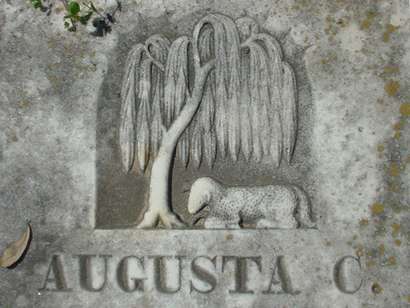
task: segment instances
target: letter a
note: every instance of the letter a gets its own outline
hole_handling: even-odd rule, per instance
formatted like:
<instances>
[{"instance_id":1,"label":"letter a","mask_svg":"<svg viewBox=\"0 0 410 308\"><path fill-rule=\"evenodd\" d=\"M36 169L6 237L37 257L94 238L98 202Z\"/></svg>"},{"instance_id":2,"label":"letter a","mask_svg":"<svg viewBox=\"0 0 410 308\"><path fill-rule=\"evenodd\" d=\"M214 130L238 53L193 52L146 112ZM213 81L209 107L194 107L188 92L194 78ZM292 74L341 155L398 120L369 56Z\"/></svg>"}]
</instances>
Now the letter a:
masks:
<instances>
[{"instance_id":1,"label":"letter a","mask_svg":"<svg viewBox=\"0 0 410 308\"><path fill-rule=\"evenodd\" d=\"M300 293L300 291L294 289L292 285L290 277L285 265L284 260L284 256L278 256L274 267L272 273L272 277L267 290L262 292L265 294L281 294L285 293L288 294L295 295ZM280 285L282 291L274 291L272 287L276 285Z\"/></svg>"},{"instance_id":2,"label":"letter a","mask_svg":"<svg viewBox=\"0 0 410 308\"><path fill-rule=\"evenodd\" d=\"M68 288L66 280L61 256L59 255L53 255L52 259L47 272L45 281L44 282L43 287L38 290L41 291L48 291L67 292L72 290ZM47 286L52 283L54 286L52 289Z\"/></svg>"}]
</instances>

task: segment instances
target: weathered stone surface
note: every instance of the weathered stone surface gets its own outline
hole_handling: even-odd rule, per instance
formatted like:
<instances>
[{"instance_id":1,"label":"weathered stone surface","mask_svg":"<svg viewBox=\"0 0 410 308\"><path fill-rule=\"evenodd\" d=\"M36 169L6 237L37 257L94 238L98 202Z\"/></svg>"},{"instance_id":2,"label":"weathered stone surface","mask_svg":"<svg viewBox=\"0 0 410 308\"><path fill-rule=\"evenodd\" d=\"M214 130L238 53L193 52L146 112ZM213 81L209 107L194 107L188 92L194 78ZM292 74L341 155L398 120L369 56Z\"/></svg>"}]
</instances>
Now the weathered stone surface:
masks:
<instances>
[{"instance_id":1,"label":"weathered stone surface","mask_svg":"<svg viewBox=\"0 0 410 308\"><path fill-rule=\"evenodd\" d=\"M410 100L409 5L407 1L284 1L126 1L112 32L104 38L95 38L82 28L77 33L68 33L63 26L63 13L57 11L48 16L32 9L25 1L5 1L0 6L0 251L24 232L26 219L31 222L34 237L24 258L14 269L0 269L0 307L146 307L297 307L405 307L410 304L409 277L410 264L409 185L409 104ZM173 172L173 209L186 222L192 222L187 207L190 187L198 177L211 176L227 186L263 186L279 183L288 183L302 187L309 197L317 229L276 230L272 229L206 230L200 224L199 228L138 230L136 226L147 205L149 177L122 171L118 137L121 105L120 93L127 55L133 46L156 34L163 34L173 41L180 35L192 36L194 26L208 13L221 13L235 20L243 15L254 19L263 30L279 39L286 57L296 73L298 96L298 135L292 164L273 169L269 160L258 163L216 161L214 167L185 168L176 160ZM107 263L106 284L98 293L104 279L104 259ZM87 276L87 260L91 260L92 276ZM179 265L182 272L181 286L178 290ZM146 277L138 286L131 280Z\"/></svg>"}]
</instances>

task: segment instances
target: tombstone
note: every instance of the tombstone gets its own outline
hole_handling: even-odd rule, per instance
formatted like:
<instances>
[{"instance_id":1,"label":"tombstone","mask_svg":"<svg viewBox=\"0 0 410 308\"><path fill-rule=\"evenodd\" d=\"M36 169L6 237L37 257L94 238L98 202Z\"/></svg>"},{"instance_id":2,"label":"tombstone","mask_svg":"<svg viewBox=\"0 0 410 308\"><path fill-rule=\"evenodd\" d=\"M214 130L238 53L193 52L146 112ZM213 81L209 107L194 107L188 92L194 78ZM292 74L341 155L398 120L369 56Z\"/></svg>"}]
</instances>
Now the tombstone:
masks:
<instances>
[{"instance_id":1,"label":"tombstone","mask_svg":"<svg viewBox=\"0 0 410 308\"><path fill-rule=\"evenodd\" d=\"M0 12L0 173L0 307L403 307L410 304L409 271L409 96L407 84L410 63L407 43L409 34L409 3L402 1L380 1L372 4L340 1L196 1L184 1L152 1L116 4L97 1L93 4L104 14L115 11L115 21L102 31L79 25L75 32L64 29L64 5L56 3L47 15L25 3L3 3Z\"/></svg>"}]
</instances>

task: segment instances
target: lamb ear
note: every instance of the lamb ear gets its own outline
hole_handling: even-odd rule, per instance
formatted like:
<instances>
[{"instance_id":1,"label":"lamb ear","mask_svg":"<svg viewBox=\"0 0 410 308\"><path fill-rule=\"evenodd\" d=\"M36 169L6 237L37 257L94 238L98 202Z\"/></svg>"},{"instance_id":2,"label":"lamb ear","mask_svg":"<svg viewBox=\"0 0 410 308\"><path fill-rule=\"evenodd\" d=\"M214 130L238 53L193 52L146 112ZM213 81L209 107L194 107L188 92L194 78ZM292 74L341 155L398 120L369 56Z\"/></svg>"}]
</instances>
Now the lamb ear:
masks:
<instances>
[{"instance_id":1,"label":"lamb ear","mask_svg":"<svg viewBox=\"0 0 410 308\"><path fill-rule=\"evenodd\" d=\"M208 177L209 183L212 187L212 191L215 193L223 193L225 190L226 189L223 184L218 181ZM211 196L210 197L211 199Z\"/></svg>"}]
</instances>

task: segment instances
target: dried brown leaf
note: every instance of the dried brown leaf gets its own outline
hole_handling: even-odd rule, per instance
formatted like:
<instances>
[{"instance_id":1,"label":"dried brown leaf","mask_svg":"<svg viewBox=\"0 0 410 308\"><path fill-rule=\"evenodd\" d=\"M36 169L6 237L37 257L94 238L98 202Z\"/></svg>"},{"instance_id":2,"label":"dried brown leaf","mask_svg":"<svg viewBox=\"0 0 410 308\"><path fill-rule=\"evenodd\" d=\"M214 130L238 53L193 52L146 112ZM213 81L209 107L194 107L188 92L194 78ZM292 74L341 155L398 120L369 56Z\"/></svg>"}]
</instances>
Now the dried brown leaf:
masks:
<instances>
[{"instance_id":1,"label":"dried brown leaf","mask_svg":"<svg viewBox=\"0 0 410 308\"><path fill-rule=\"evenodd\" d=\"M22 256L26 250L29 243L30 238L31 234L31 228L29 224L28 224L26 230L20 238L14 242L9 245L4 251L1 257L0 258L0 267L5 268L9 267L15 264Z\"/></svg>"}]
</instances>

